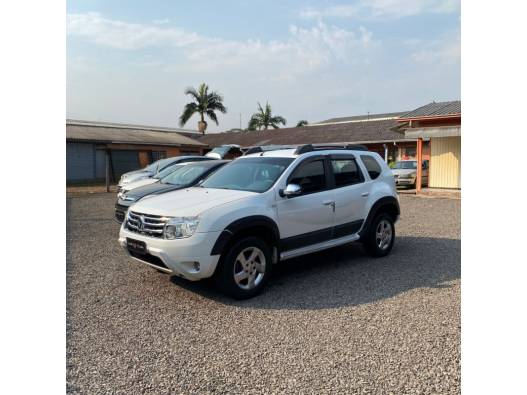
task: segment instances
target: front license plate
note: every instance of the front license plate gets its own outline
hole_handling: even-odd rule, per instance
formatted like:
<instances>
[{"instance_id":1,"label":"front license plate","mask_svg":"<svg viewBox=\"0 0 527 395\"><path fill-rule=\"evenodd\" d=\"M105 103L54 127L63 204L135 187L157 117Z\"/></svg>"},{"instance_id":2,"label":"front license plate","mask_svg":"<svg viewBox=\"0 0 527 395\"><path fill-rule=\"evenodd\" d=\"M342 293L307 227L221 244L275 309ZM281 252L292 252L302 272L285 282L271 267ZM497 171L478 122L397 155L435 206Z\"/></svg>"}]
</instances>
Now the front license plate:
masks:
<instances>
[{"instance_id":1,"label":"front license plate","mask_svg":"<svg viewBox=\"0 0 527 395\"><path fill-rule=\"evenodd\" d=\"M142 241L129 238L126 239L127 243L127 247L130 251L141 254L146 254L147 252L146 243Z\"/></svg>"}]
</instances>

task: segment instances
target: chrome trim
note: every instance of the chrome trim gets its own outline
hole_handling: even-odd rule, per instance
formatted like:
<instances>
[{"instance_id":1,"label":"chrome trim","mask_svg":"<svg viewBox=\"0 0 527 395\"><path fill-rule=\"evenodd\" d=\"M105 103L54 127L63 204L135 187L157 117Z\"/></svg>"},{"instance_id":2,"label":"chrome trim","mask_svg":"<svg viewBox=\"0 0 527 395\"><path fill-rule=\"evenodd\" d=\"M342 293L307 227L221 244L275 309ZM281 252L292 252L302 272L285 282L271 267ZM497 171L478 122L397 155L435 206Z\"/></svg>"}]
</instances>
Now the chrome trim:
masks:
<instances>
[{"instance_id":1,"label":"chrome trim","mask_svg":"<svg viewBox=\"0 0 527 395\"><path fill-rule=\"evenodd\" d=\"M358 233L336 239L329 240L324 242L300 248L293 250L283 252L279 255L281 260L285 260L306 254L334 247L352 242L358 240L360 237Z\"/></svg>"},{"instance_id":2,"label":"chrome trim","mask_svg":"<svg viewBox=\"0 0 527 395\"><path fill-rule=\"evenodd\" d=\"M156 269L168 274L172 274L174 272L170 269L164 268L150 263L140 259L136 257L129 254L129 255L131 258L140 262Z\"/></svg>"},{"instance_id":3,"label":"chrome trim","mask_svg":"<svg viewBox=\"0 0 527 395\"><path fill-rule=\"evenodd\" d=\"M128 211L127 215L125 219L126 228L132 232L147 236L159 238L162 237L164 227L171 217L166 217L164 216L147 214L133 211Z\"/></svg>"}]
</instances>

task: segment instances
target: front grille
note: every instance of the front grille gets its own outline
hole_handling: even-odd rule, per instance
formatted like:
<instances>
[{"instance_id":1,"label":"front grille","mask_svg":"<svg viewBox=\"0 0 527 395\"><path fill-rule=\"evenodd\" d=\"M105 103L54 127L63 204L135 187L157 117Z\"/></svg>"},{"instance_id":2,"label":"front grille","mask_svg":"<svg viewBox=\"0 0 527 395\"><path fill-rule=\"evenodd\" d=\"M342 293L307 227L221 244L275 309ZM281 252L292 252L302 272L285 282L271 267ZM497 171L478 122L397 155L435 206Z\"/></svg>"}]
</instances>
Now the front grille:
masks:
<instances>
[{"instance_id":1,"label":"front grille","mask_svg":"<svg viewBox=\"0 0 527 395\"><path fill-rule=\"evenodd\" d=\"M144 235L154 237L162 237L164 227L166 223L171 218L162 216L148 214L138 213L140 212L129 211L129 215L127 216L126 227L130 231Z\"/></svg>"},{"instance_id":2,"label":"front grille","mask_svg":"<svg viewBox=\"0 0 527 395\"><path fill-rule=\"evenodd\" d=\"M128 206L121 205L117 203L116 202L115 209L115 219L120 223L121 223L125 220L125 216L127 209L128 211Z\"/></svg>"},{"instance_id":3,"label":"front grille","mask_svg":"<svg viewBox=\"0 0 527 395\"><path fill-rule=\"evenodd\" d=\"M116 210L115 213L115 220L116 218L117 222L122 223L124 220L125 216L125 212L120 210Z\"/></svg>"}]
</instances>

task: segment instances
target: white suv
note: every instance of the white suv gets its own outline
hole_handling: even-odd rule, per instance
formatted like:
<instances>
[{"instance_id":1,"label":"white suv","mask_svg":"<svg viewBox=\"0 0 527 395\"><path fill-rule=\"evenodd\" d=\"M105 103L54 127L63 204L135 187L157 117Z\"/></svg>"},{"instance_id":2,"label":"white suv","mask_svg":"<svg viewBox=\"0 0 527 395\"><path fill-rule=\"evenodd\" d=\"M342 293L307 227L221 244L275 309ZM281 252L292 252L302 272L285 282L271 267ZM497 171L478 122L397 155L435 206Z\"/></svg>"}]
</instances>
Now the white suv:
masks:
<instances>
[{"instance_id":1,"label":"white suv","mask_svg":"<svg viewBox=\"0 0 527 395\"><path fill-rule=\"evenodd\" d=\"M273 264L298 256L360 240L370 254L377 257L386 256L392 248L395 235L394 224L399 216L399 203L392 172L378 154L354 146L338 147L305 145L297 148L266 151L258 148L224 166L198 186L151 197L144 198L129 209L120 230L119 241L130 256L159 270L193 280L214 277L222 291L236 298L247 298L256 295L268 280Z\"/></svg>"}]
</instances>

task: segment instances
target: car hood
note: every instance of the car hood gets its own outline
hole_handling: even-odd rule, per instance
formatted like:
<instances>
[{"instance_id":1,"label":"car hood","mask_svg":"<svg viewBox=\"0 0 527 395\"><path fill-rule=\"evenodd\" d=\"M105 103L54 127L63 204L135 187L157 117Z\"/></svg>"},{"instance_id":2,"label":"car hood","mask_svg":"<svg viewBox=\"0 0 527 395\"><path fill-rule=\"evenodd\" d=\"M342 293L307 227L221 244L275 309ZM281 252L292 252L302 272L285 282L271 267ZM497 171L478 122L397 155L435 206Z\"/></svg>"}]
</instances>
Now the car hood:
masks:
<instances>
[{"instance_id":1,"label":"car hood","mask_svg":"<svg viewBox=\"0 0 527 395\"><path fill-rule=\"evenodd\" d=\"M143 213L148 214L167 216L196 216L211 208L251 196L255 195L255 192L196 187L192 187L151 196L147 196L132 206L132 210Z\"/></svg>"},{"instance_id":2,"label":"car hood","mask_svg":"<svg viewBox=\"0 0 527 395\"><path fill-rule=\"evenodd\" d=\"M125 184L127 185L123 188L126 191L134 190L134 189L147 185L159 182L159 180L154 178L143 178L129 183Z\"/></svg>"},{"instance_id":3,"label":"car hood","mask_svg":"<svg viewBox=\"0 0 527 395\"><path fill-rule=\"evenodd\" d=\"M150 173L150 172L143 169L138 169L140 170L136 170L128 172L122 174L122 177L125 178L136 174L143 173Z\"/></svg>"},{"instance_id":4,"label":"car hood","mask_svg":"<svg viewBox=\"0 0 527 395\"><path fill-rule=\"evenodd\" d=\"M185 188L185 186L178 185L164 184L159 182L155 182L147 185L141 186L130 191L126 193L126 196L135 198L135 201L137 201L148 195L154 195L163 193L177 190Z\"/></svg>"},{"instance_id":5,"label":"car hood","mask_svg":"<svg viewBox=\"0 0 527 395\"><path fill-rule=\"evenodd\" d=\"M150 172L146 172L143 171L131 174L130 174L123 178L122 178L120 183L121 185L126 184L145 178L149 178L153 176L154 175Z\"/></svg>"},{"instance_id":6,"label":"car hood","mask_svg":"<svg viewBox=\"0 0 527 395\"><path fill-rule=\"evenodd\" d=\"M392 173L395 175L402 176L400 175L416 174L417 170L415 169L392 169Z\"/></svg>"}]
</instances>

